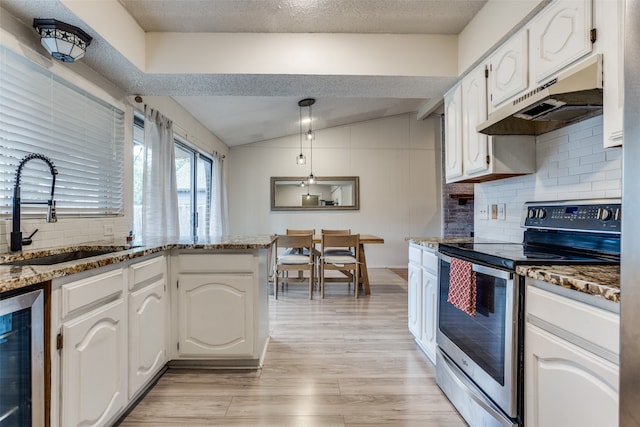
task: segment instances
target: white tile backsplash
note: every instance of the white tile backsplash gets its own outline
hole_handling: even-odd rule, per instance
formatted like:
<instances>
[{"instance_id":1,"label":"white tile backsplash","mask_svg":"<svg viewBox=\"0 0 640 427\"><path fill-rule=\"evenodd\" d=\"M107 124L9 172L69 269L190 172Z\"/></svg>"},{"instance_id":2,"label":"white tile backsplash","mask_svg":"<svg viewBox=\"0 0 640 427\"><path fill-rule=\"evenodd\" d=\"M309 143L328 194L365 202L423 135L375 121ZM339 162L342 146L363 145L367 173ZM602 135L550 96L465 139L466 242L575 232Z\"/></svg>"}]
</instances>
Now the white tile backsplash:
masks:
<instances>
[{"instance_id":1,"label":"white tile backsplash","mask_svg":"<svg viewBox=\"0 0 640 427\"><path fill-rule=\"evenodd\" d=\"M73 245L103 241L116 244L126 244L126 238L131 228L131 220L125 216L120 217L96 218L61 218L55 223L47 223L42 219L24 219L20 222L24 238L35 230L39 230L33 238L33 244L23 248L27 250L41 249L69 245ZM0 253L5 253L9 251L10 234L12 227L12 221L9 219L0 221ZM113 236L104 236L104 224L113 225Z\"/></svg>"},{"instance_id":2,"label":"white tile backsplash","mask_svg":"<svg viewBox=\"0 0 640 427\"><path fill-rule=\"evenodd\" d=\"M525 202L534 201L597 198L621 198L621 186L622 148L605 149L603 145L602 115L537 137L536 150L537 173L484 183L475 185L475 217L474 221L475 237L518 242L522 241L524 231L521 227L522 206ZM488 204L506 203L506 220L491 220L481 219L479 208Z\"/></svg>"}]
</instances>

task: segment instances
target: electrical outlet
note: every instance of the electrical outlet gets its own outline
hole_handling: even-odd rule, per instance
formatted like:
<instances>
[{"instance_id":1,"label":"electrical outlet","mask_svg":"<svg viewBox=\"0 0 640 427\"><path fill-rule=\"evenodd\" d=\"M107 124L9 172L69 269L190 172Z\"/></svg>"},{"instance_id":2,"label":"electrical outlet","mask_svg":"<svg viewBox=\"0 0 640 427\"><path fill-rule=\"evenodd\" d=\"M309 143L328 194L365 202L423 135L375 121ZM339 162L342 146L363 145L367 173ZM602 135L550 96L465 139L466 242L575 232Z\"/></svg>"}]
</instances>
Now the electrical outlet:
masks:
<instances>
[{"instance_id":1,"label":"electrical outlet","mask_svg":"<svg viewBox=\"0 0 640 427\"><path fill-rule=\"evenodd\" d=\"M114 234L113 225L111 224L104 224L104 236L113 236Z\"/></svg>"},{"instance_id":2,"label":"electrical outlet","mask_svg":"<svg viewBox=\"0 0 640 427\"><path fill-rule=\"evenodd\" d=\"M490 207L490 217L493 221L494 220L498 218L498 205L496 204L491 204Z\"/></svg>"},{"instance_id":3,"label":"electrical outlet","mask_svg":"<svg viewBox=\"0 0 640 427\"><path fill-rule=\"evenodd\" d=\"M497 205L497 219L500 220L506 220L506 204L502 203Z\"/></svg>"},{"instance_id":4,"label":"electrical outlet","mask_svg":"<svg viewBox=\"0 0 640 427\"><path fill-rule=\"evenodd\" d=\"M488 220L489 218L489 205L484 205L479 207L479 219L482 220Z\"/></svg>"}]
</instances>

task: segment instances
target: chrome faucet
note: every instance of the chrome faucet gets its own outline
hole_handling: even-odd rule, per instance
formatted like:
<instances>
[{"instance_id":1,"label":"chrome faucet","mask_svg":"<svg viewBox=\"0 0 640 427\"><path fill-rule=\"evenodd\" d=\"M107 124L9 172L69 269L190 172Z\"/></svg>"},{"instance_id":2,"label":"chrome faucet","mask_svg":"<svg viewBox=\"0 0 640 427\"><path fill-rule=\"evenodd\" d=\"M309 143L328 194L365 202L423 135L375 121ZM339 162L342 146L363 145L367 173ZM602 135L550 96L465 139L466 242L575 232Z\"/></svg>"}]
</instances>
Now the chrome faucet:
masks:
<instances>
[{"instance_id":1,"label":"chrome faucet","mask_svg":"<svg viewBox=\"0 0 640 427\"><path fill-rule=\"evenodd\" d=\"M21 204L48 204L47 218L47 222L57 222L54 197L55 183L56 176L58 172L50 159L42 154L32 153L24 157L19 164L16 173L13 199L12 222L12 229L10 243L10 251L20 251L23 245L27 245L31 244L33 235L38 231L37 229L27 238L23 239L20 229L20 208ZM43 161L49 166L52 177L52 181L50 197L49 201L21 201L20 194L20 186L22 170L25 164L29 161L34 159L39 159Z\"/></svg>"}]
</instances>

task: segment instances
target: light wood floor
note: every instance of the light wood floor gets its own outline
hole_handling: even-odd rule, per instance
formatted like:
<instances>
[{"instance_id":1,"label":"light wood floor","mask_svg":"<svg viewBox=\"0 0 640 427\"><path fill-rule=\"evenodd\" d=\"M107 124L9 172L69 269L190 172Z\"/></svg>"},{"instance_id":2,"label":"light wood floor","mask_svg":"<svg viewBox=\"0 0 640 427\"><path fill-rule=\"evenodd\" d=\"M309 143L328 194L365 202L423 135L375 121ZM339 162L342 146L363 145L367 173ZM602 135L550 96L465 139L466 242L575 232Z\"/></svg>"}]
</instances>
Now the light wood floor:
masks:
<instances>
[{"instance_id":1,"label":"light wood floor","mask_svg":"<svg viewBox=\"0 0 640 427\"><path fill-rule=\"evenodd\" d=\"M355 300L342 283L328 284L326 298L308 300L308 288L303 284L292 284L280 294L277 301L270 297L271 339L263 369L258 371L191 371L170 369L122 423L122 427L179 426L217 426L322 427L389 426L452 427L467 426L436 385L434 368L414 343L407 327L407 281L387 269L371 269L371 296Z\"/></svg>"}]
</instances>

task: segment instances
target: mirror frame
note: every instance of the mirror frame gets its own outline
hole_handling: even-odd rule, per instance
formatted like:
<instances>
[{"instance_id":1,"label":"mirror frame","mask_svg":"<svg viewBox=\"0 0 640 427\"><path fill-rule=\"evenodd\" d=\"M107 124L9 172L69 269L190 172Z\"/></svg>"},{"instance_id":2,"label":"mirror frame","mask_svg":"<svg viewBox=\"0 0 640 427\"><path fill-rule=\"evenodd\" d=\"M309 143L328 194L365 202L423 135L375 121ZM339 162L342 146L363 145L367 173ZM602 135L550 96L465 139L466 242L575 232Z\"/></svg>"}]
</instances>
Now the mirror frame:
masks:
<instances>
[{"instance_id":1,"label":"mirror frame","mask_svg":"<svg viewBox=\"0 0 640 427\"><path fill-rule=\"evenodd\" d=\"M327 206L275 206L275 192L276 182L285 181L296 182L307 181L308 177L271 177L270 182L271 208L272 211L294 211L301 210L305 211L310 210L359 210L359 176L345 176L323 177L316 177L316 183L322 183L322 181L349 181L353 182L354 194L354 205L344 206L335 206L331 205Z\"/></svg>"}]
</instances>

